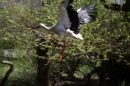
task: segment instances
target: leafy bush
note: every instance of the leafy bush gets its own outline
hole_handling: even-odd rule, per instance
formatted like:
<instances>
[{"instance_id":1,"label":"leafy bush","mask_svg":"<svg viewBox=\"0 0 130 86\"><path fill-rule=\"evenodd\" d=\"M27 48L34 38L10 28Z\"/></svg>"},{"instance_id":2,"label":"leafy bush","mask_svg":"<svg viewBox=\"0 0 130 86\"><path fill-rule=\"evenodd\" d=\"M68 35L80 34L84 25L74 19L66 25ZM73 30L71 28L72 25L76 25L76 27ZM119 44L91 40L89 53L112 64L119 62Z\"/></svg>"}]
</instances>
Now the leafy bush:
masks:
<instances>
[{"instance_id":1,"label":"leafy bush","mask_svg":"<svg viewBox=\"0 0 130 86\"><path fill-rule=\"evenodd\" d=\"M74 38L67 38L67 41L68 45L66 49L64 53L63 62L59 63L58 64L57 59L59 56L60 48L52 44L50 45L43 45L43 48L48 46L49 50L48 55L50 55L51 59L51 63L52 73L56 72L60 72L62 74L67 74L71 76L82 71L81 75L86 76L84 73L89 72L89 68L93 67L97 67L101 66L102 61L105 61L114 58L118 61L125 60L125 56L126 54L130 54L129 48L130 44L129 39L130 29L129 31L130 26L129 22L126 22L124 18L124 13L122 12L117 12L105 9L99 0L76 0L74 3L75 10L76 9L83 6L83 5L88 4L91 2L93 2L97 4L97 11L98 13L97 18L95 22L83 25L81 32L84 38L84 41L79 40ZM3 3L8 5L3 8L0 9L0 23L1 21L0 28L0 48L1 50L6 49L21 49L25 50L20 53L24 55L20 58L26 57L28 55L27 52L28 51L32 50L32 54L35 54L34 48L35 40L34 36L31 31L30 28L36 26L39 22L43 22L47 25L50 26L56 23L57 22L58 14L58 7L57 5L62 1L60 0L52 0L50 3L48 0L40 1L40 0L35 2L36 4L33 3L33 0L24 0L21 4L17 3L13 0L1 0L0 2L1 6ZM37 29L36 31L37 33L42 35L47 42L47 43L50 42L49 36L53 38L53 36L59 41L61 41L61 38L54 34L52 34L43 29L39 31Z\"/></svg>"}]
</instances>

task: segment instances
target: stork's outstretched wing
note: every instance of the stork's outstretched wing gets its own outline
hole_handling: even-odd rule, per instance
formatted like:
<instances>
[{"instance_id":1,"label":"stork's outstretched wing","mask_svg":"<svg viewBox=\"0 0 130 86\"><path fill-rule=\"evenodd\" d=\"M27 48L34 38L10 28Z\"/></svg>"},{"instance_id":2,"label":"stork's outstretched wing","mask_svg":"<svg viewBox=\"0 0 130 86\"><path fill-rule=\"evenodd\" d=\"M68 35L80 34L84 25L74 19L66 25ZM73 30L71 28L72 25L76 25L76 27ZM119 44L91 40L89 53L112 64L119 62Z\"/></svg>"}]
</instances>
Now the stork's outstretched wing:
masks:
<instances>
[{"instance_id":1,"label":"stork's outstretched wing","mask_svg":"<svg viewBox=\"0 0 130 86\"><path fill-rule=\"evenodd\" d=\"M93 11L95 11L95 4L88 5L83 7L76 11L76 9L75 11L72 5L73 1L74 0L66 0L60 3L62 4L59 5L59 9L60 13L59 16L58 23L64 25L64 26L66 29L70 29L72 31L76 34L78 34L81 28L82 24L94 21L96 18L95 14L97 13Z\"/></svg>"},{"instance_id":2,"label":"stork's outstretched wing","mask_svg":"<svg viewBox=\"0 0 130 86\"><path fill-rule=\"evenodd\" d=\"M81 8L77 10L78 14L79 22L78 31L82 28L82 24L83 24L95 21L97 13L96 11L95 4L89 4L91 5L87 5L82 8Z\"/></svg>"},{"instance_id":3,"label":"stork's outstretched wing","mask_svg":"<svg viewBox=\"0 0 130 86\"><path fill-rule=\"evenodd\" d=\"M68 16L71 23L71 27L69 29L73 31L74 31L74 33L78 34L79 32L78 28L80 23L79 22L78 14L76 10L75 11L72 5L72 1L70 0L71 1L71 5L70 3L66 9L67 9Z\"/></svg>"},{"instance_id":4,"label":"stork's outstretched wing","mask_svg":"<svg viewBox=\"0 0 130 86\"><path fill-rule=\"evenodd\" d=\"M78 30L79 22L78 14L76 10L74 10L72 5L73 1L74 0L66 0L62 2L61 3L59 6L59 10L60 12L58 22L59 23L64 25L66 29L70 29L71 30L75 32L73 33L77 33L80 32L76 30Z\"/></svg>"},{"instance_id":5,"label":"stork's outstretched wing","mask_svg":"<svg viewBox=\"0 0 130 86\"><path fill-rule=\"evenodd\" d=\"M87 5L82 8L81 8L77 10L80 24L85 24L86 23L95 21L97 12L96 11L95 4L89 4L91 5Z\"/></svg>"}]
</instances>

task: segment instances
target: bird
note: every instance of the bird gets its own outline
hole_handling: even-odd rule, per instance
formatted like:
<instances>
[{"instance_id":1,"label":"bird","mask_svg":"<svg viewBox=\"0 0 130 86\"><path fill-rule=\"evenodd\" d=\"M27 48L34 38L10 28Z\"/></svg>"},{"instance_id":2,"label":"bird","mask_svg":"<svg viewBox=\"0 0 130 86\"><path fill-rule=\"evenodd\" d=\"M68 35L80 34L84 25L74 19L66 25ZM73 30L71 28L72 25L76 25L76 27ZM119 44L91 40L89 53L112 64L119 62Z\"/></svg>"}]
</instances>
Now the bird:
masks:
<instances>
[{"instance_id":1,"label":"bird","mask_svg":"<svg viewBox=\"0 0 130 86\"><path fill-rule=\"evenodd\" d=\"M74 0L66 0L62 1L59 5L59 14L58 19L56 24L50 27L49 27L42 23L40 23L35 27L38 28L44 28L51 32L53 32L59 35L60 35L60 36L62 39L64 45L63 46L62 50L60 54L59 61L61 61L63 56L64 51L66 47L66 37L74 37L78 39L83 40L83 38L81 34L79 32L81 29L83 24L91 22L94 22L96 19L97 12L96 11L96 4L92 4L94 3L88 5L82 6L84 7L77 9L79 10L75 10L73 6L72 5L72 4Z\"/></svg>"}]
</instances>

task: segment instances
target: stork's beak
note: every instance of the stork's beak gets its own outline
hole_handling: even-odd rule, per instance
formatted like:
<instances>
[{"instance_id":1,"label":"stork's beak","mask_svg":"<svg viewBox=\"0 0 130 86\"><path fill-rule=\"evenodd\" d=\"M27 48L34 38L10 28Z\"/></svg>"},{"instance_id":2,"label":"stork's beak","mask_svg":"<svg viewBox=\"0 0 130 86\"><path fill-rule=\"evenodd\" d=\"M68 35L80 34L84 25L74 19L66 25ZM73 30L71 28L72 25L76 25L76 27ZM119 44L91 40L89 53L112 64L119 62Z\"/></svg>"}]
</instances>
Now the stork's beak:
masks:
<instances>
[{"instance_id":1,"label":"stork's beak","mask_svg":"<svg viewBox=\"0 0 130 86\"><path fill-rule=\"evenodd\" d=\"M30 27L31 29L35 29L40 28L40 25L38 25Z\"/></svg>"},{"instance_id":2,"label":"stork's beak","mask_svg":"<svg viewBox=\"0 0 130 86\"><path fill-rule=\"evenodd\" d=\"M36 28L40 28L40 27L39 23L35 28L38 29Z\"/></svg>"}]
</instances>

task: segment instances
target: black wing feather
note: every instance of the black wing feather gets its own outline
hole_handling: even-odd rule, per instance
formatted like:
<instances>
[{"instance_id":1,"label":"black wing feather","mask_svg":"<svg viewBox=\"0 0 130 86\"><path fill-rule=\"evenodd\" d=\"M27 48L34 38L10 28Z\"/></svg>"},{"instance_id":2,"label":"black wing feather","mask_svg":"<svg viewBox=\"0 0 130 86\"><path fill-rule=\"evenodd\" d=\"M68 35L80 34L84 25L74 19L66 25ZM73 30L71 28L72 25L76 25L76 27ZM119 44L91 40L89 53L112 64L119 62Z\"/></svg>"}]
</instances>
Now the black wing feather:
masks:
<instances>
[{"instance_id":1,"label":"black wing feather","mask_svg":"<svg viewBox=\"0 0 130 86\"><path fill-rule=\"evenodd\" d=\"M72 7L73 0L69 0L67 8L66 8L68 15L69 18L71 23L71 27L69 29L73 31L74 31L75 34L78 34L82 26L82 24L85 24L86 23L95 21L96 17L96 13L97 14L95 10L96 10L95 5L96 4L92 4L85 6L78 11L74 10L73 5Z\"/></svg>"},{"instance_id":2,"label":"black wing feather","mask_svg":"<svg viewBox=\"0 0 130 86\"><path fill-rule=\"evenodd\" d=\"M87 5L80 9L82 10L78 11L79 22L82 24L85 24L86 23L95 21L96 19L97 12L96 11L95 4L89 4L91 5Z\"/></svg>"},{"instance_id":3,"label":"black wing feather","mask_svg":"<svg viewBox=\"0 0 130 86\"><path fill-rule=\"evenodd\" d=\"M69 29L73 31L74 31L75 34L78 34L79 32L78 28L79 24L79 20L77 11L75 10L74 9L72 5L71 5L73 1L74 0L69 0L68 5L67 9L66 7L68 15L68 16L70 20L71 24L71 27Z\"/></svg>"},{"instance_id":4,"label":"black wing feather","mask_svg":"<svg viewBox=\"0 0 130 86\"><path fill-rule=\"evenodd\" d=\"M78 12L79 23L78 30L78 31L82 28L82 24L83 24L95 21L96 19L97 12L96 11L95 4L89 4L91 5L87 5L82 8L76 12Z\"/></svg>"}]
</instances>

